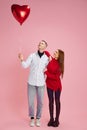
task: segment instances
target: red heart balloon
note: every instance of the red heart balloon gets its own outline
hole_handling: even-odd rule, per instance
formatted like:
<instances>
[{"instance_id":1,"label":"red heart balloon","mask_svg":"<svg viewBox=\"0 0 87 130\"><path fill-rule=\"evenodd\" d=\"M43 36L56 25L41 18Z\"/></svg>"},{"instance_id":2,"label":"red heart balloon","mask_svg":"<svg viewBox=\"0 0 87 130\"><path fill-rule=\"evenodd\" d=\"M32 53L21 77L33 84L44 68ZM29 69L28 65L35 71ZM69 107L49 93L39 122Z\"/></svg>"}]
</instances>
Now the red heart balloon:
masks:
<instances>
[{"instance_id":1,"label":"red heart balloon","mask_svg":"<svg viewBox=\"0 0 87 130\"><path fill-rule=\"evenodd\" d=\"M30 13L30 9L29 5L22 5L22 6L15 4L14 3L11 7L11 9L12 13L15 18L20 24L21 26L22 24L25 20L26 20Z\"/></svg>"}]
</instances>

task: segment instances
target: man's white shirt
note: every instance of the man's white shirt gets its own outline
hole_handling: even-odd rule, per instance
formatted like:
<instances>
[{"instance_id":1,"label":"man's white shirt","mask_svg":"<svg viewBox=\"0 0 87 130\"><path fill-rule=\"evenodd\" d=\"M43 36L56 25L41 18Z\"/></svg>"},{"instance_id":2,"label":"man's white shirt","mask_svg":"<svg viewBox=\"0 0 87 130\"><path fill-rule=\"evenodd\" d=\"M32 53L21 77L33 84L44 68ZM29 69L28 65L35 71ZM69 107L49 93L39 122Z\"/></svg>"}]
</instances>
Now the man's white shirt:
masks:
<instances>
[{"instance_id":1,"label":"man's white shirt","mask_svg":"<svg viewBox=\"0 0 87 130\"><path fill-rule=\"evenodd\" d=\"M28 68L29 66L30 70L28 79L28 83L31 85L36 86L41 86L45 85L45 80L44 71L48 63L48 58L44 53L41 58L39 56L37 52L36 53L32 53L27 59L26 61L22 61L22 64L23 68Z\"/></svg>"}]
</instances>

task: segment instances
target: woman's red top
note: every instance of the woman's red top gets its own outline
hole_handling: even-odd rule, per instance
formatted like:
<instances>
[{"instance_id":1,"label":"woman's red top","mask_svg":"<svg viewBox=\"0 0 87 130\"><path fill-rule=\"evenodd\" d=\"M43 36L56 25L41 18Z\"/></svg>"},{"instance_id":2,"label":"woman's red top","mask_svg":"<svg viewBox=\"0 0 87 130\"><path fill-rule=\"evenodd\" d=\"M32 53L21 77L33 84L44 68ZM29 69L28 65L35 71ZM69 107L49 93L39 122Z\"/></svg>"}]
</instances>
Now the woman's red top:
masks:
<instances>
[{"instance_id":1,"label":"woman's red top","mask_svg":"<svg viewBox=\"0 0 87 130\"><path fill-rule=\"evenodd\" d=\"M59 61L53 58L52 59L49 63L47 67L47 71L45 71L46 76L47 74L46 83L47 87L55 91L59 89L61 90L62 88L60 77L61 73L60 71L60 67L58 62Z\"/></svg>"}]
</instances>

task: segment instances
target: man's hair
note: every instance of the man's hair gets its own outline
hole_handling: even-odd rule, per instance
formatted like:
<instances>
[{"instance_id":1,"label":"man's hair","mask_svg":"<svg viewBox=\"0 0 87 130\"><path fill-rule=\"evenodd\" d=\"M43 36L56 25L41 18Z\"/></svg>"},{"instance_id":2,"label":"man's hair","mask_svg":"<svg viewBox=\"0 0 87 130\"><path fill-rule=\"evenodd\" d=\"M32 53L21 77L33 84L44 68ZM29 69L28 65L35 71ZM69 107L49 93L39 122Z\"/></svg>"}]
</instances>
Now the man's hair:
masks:
<instances>
[{"instance_id":1,"label":"man's hair","mask_svg":"<svg viewBox=\"0 0 87 130\"><path fill-rule=\"evenodd\" d=\"M46 46L48 46L47 42L44 40L40 40L46 44Z\"/></svg>"}]
</instances>

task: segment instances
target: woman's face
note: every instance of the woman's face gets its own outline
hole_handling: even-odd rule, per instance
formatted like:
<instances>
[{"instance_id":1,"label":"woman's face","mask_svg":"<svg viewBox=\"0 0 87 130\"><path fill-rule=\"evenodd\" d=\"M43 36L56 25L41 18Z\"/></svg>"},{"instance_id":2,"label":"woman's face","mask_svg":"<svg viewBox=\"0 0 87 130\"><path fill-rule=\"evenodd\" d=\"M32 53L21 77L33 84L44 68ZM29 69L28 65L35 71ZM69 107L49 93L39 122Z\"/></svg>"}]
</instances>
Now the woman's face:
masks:
<instances>
[{"instance_id":1,"label":"woman's face","mask_svg":"<svg viewBox=\"0 0 87 130\"><path fill-rule=\"evenodd\" d=\"M57 49L54 53L54 57L57 61L59 57L59 51Z\"/></svg>"}]
</instances>

